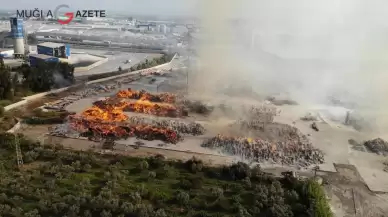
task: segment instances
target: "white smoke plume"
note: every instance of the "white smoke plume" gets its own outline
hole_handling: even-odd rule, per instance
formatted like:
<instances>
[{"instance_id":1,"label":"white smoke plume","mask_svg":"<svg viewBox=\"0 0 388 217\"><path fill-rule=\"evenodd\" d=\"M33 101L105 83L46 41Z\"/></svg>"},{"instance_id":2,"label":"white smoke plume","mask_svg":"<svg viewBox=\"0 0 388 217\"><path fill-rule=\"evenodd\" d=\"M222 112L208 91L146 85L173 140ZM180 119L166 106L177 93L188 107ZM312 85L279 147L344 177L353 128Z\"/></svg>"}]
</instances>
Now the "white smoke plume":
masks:
<instances>
[{"instance_id":1,"label":"white smoke plume","mask_svg":"<svg viewBox=\"0 0 388 217\"><path fill-rule=\"evenodd\" d=\"M225 87L232 87L251 88L257 93L264 96L275 93L286 94L301 104L328 104L331 97L343 102L344 106L355 110L371 121L376 119L379 126L388 128L388 66L388 17L387 12L388 2L381 0L328 0L324 1L312 0L296 0L292 1L282 0L242 0L238 1L226 0L215 0L207 1L203 0L200 5L199 16L201 20L202 34L200 57L201 69L196 72L191 81L192 88L204 94L213 94L225 91Z\"/></svg>"}]
</instances>

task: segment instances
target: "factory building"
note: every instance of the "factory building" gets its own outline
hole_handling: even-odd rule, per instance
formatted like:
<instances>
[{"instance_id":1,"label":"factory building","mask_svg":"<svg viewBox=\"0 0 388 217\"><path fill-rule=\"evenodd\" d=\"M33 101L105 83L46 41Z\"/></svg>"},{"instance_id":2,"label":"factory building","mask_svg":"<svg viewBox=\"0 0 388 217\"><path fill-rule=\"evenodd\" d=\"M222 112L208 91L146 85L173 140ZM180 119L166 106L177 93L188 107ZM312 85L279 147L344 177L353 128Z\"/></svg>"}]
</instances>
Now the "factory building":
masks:
<instances>
[{"instance_id":1,"label":"factory building","mask_svg":"<svg viewBox=\"0 0 388 217\"><path fill-rule=\"evenodd\" d=\"M37 53L60 58L65 58L67 59L70 55L70 46L67 44L63 44L48 42L43 42L45 43L38 44L37 47Z\"/></svg>"},{"instance_id":2,"label":"factory building","mask_svg":"<svg viewBox=\"0 0 388 217\"><path fill-rule=\"evenodd\" d=\"M162 24L160 28L161 33L166 34L167 32L167 25L166 24Z\"/></svg>"},{"instance_id":3,"label":"factory building","mask_svg":"<svg viewBox=\"0 0 388 217\"><path fill-rule=\"evenodd\" d=\"M59 62L59 58L47 55L41 54L30 54L29 57L30 66L36 66L41 62Z\"/></svg>"},{"instance_id":4,"label":"factory building","mask_svg":"<svg viewBox=\"0 0 388 217\"><path fill-rule=\"evenodd\" d=\"M13 40L14 53L15 57L25 56L25 49L24 44L25 40L24 37L24 33L23 20L19 18L10 18L11 28L11 36Z\"/></svg>"}]
</instances>

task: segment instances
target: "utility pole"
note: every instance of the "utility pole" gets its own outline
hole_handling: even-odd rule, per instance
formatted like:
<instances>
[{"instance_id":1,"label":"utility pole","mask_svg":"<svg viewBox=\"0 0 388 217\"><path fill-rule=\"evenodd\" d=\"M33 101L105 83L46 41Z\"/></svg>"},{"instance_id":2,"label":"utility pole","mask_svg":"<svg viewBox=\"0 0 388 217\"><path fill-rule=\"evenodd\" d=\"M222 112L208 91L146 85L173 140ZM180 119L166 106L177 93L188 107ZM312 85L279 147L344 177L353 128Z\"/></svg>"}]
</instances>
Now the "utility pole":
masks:
<instances>
[{"instance_id":1,"label":"utility pole","mask_svg":"<svg viewBox=\"0 0 388 217\"><path fill-rule=\"evenodd\" d=\"M22 153L20 147L20 141L17 135L18 134L14 134L15 144L16 153L18 168L20 169L23 164Z\"/></svg>"}]
</instances>

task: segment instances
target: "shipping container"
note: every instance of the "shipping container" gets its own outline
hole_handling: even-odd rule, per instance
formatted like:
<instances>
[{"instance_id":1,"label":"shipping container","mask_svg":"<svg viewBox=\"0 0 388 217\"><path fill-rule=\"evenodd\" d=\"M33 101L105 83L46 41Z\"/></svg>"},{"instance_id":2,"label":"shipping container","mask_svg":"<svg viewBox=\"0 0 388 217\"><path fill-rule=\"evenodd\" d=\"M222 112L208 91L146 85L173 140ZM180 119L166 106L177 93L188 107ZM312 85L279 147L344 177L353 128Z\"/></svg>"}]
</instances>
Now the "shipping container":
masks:
<instances>
[{"instance_id":1,"label":"shipping container","mask_svg":"<svg viewBox=\"0 0 388 217\"><path fill-rule=\"evenodd\" d=\"M59 59L56 57L51 56L42 54L30 54L29 57L29 61L31 66L36 66L41 62L59 62Z\"/></svg>"},{"instance_id":2,"label":"shipping container","mask_svg":"<svg viewBox=\"0 0 388 217\"><path fill-rule=\"evenodd\" d=\"M45 46L37 45L37 53L39 54L51 56L54 56L54 48L47 47Z\"/></svg>"},{"instance_id":3,"label":"shipping container","mask_svg":"<svg viewBox=\"0 0 388 217\"><path fill-rule=\"evenodd\" d=\"M56 57L61 58L68 58L70 55L70 45L66 44L62 44L49 42L45 42L38 45L37 46L38 54L42 54Z\"/></svg>"}]
</instances>

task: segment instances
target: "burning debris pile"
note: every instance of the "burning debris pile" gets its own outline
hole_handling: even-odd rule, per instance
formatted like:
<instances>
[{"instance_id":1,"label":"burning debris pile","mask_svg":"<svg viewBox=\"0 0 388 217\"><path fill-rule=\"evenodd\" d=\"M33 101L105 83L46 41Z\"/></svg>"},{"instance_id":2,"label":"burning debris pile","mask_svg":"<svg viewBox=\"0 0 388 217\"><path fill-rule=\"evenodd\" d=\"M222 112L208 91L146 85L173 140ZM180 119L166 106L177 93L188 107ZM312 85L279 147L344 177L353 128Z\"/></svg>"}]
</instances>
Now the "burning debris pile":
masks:
<instances>
[{"instance_id":1,"label":"burning debris pile","mask_svg":"<svg viewBox=\"0 0 388 217\"><path fill-rule=\"evenodd\" d=\"M150 140L160 140L169 143L175 144L182 140L182 136L175 131L167 128L156 127L149 125L138 125L134 126L129 124L123 123L121 124L117 123L113 123L89 121L82 119L73 118L71 121L72 128L77 130L83 136L90 138L94 140L99 140L104 138L115 139L126 139L130 137L135 137L139 139Z\"/></svg>"},{"instance_id":2,"label":"burning debris pile","mask_svg":"<svg viewBox=\"0 0 388 217\"><path fill-rule=\"evenodd\" d=\"M119 109L124 111L140 113L154 115L156 116L173 117L187 116L187 112L182 109L169 104L161 103L155 103L148 101L138 100L134 102L121 101L114 98L105 100L97 101L93 104L97 107L106 110L115 110Z\"/></svg>"},{"instance_id":3,"label":"burning debris pile","mask_svg":"<svg viewBox=\"0 0 388 217\"><path fill-rule=\"evenodd\" d=\"M156 94L150 93L144 90L138 91L130 89L120 91L116 94L116 98L134 99L138 101L128 106L126 110L131 111L142 113L151 114L162 116L174 117L179 116L187 116L188 112L190 112L207 115L211 113L215 109L211 106L206 105L199 101L194 101L182 98L182 96L178 97L178 95L169 93L160 93ZM170 110L166 113L151 112L150 109L142 108L143 106L150 107L156 107L151 110ZM179 106L176 106L170 104L175 104ZM163 108L157 108L161 106Z\"/></svg>"},{"instance_id":4,"label":"burning debris pile","mask_svg":"<svg viewBox=\"0 0 388 217\"><path fill-rule=\"evenodd\" d=\"M171 129L154 126L147 124L133 125L127 122L126 121L130 118L124 114L122 108L125 106L120 104L115 106L107 104L104 109L94 106L84 111L80 117L73 116L69 117L69 122L73 129L79 132L84 136L95 139L107 138L124 139L131 137L136 137L140 139L151 140L160 140L175 144L183 138L175 131Z\"/></svg>"},{"instance_id":5,"label":"burning debris pile","mask_svg":"<svg viewBox=\"0 0 388 217\"><path fill-rule=\"evenodd\" d=\"M376 154L381 155L387 155L388 153L388 142L380 138L376 138L378 139L369 140L364 143L365 147L370 151Z\"/></svg>"},{"instance_id":6,"label":"burning debris pile","mask_svg":"<svg viewBox=\"0 0 388 217\"><path fill-rule=\"evenodd\" d=\"M137 101L128 103L124 109L124 111L125 111L148 114L152 115L168 117L174 117L187 116L187 112L186 112L181 109L169 104L163 104L153 103L149 101L143 101L139 100Z\"/></svg>"},{"instance_id":7,"label":"burning debris pile","mask_svg":"<svg viewBox=\"0 0 388 217\"><path fill-rule=\"evenodd\" d=\"M230 137L219 135L206 141L201 146L212 149L219 149L228 154L240 156L245 159L254 162L269 162L276 163L306 167L315 164L320 164L324 162L324 155L320 150L313 148L310 143L304 143L297 141L280 142L274 143L260 139L240 138Z\"/></svg>"},{"instance_id":8,"label":"burning debris pile","mask_svg":"<svg viewBox=\"0 0 388 217\"><path fill-rule=\"evenodd\" d=\"M159 116L172 117L176 117L187 116L187 112L182 108L168 103L177 103L177 96L169 93L156 94L152 94L145 91L134 91L129 89L120 91L113 97L95 102L92 107L87 109L78 116L69 116L68 121L68 128L64 125L51 129L51 135L74 137L74 130L82 135L94 140L109 139L125 139L129 137L135 137L146 140L161 140L165 142L175 144L183 139L181 134L198 135L204 134L205 130L203 126L194 122L190 123L170 120L157 120L149 118L137 117L129 117L123 112L126 111L148 114ZM136 101L125 100L127 99L135 99Z\"/></svg>"},{"instance_id":9,"label":"burning debris pile","mask_svg":"<svg viewBox=\"0 0 388 217\"><path fill-rule=\"evenodd\" d=\"M122 110L114 108L114 109L105 110L100 108L96 106L94 106L86 110L81 114L86 120L93 121L100 121L119 122L124 121L128 119L128 116L123 113Z\"/></svg>"},{"instance_id":10,"label":"burning debris pile","mask_svg":"<svg viewBox=\"0 0 388 217\"><path fill-rule=\"evenodd\" d=\"M184 122L173 120L156 120L148 118L140 117L131 117L128 121L132 124L139 125L143 125L143 124L155 126L155 127L168 128L180 133L185 134L197 136L195 135L202 135L205 133L205 129L201 124L193 122L186 123Z\"/></svg>"},{"instance_id":11,"label":"burning debris pile","mask_svg":"<svg viewBox=\"0 0 388 217\"><path fill-rule=\"evenodd\" d=\"M174 94L168 93L152 94L144 90L138 91L128 88L127 90L120 90L116 95L116 97L121 98L135 99L138 100L156 102L171 103L175 103L176 101L176 95Z\"/></svg>"}]
</instances>

